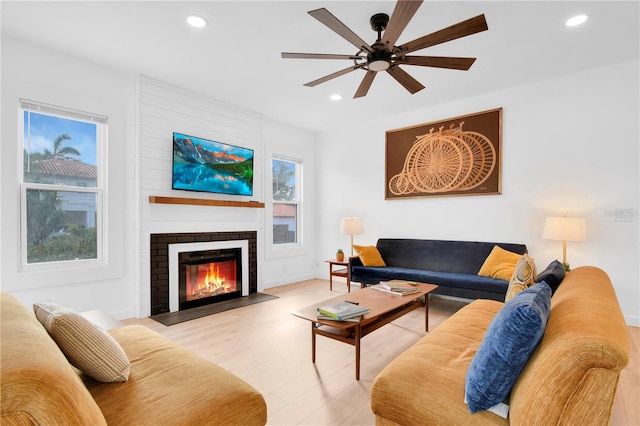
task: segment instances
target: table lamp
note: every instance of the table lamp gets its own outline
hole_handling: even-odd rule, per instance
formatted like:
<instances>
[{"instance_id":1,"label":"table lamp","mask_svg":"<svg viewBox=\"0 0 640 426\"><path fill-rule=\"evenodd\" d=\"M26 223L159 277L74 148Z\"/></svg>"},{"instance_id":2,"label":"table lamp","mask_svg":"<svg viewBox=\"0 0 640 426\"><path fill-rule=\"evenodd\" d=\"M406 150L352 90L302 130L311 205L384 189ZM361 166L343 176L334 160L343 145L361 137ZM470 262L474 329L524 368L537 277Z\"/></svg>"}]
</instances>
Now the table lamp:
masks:
<instances>
[{"instance_id":1,"label":"table lamp","mask_svg":"<svg viewBox=\"0 0 640 426\"><path fill-rule=\"evenodd\" d=\"M566 260L566 241L584 241L586 238L586 226L585 219L581 217L571 217L564 216L560 217L547 217L545 221L542 238L552 240L563 241L563 265L566 271L570 271L570 267Z\"/></svg>"},{"instance_id":2,"label":"table lamp","mask_svg":"<svg viewBox=\"0 0 640 426\"><path fill-rule=\"evenodd\" d=\"M364 233L363 227L363 223L362 218L358 217L348 217L346 218L342 218L341 221L340 233L350 235L351 239L351 256L353 256L353 235L359 235Z\"/></svg>"}]
</instances>

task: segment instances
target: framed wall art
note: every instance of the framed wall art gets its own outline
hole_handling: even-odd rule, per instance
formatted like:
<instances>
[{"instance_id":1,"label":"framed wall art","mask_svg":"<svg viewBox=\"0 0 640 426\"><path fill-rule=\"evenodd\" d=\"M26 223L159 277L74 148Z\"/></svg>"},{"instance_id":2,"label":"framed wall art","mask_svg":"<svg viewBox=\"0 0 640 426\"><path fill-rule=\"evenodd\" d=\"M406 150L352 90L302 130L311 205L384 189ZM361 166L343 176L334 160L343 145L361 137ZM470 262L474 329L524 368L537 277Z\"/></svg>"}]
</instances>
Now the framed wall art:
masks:
<instances>
[{"instance_id":1,"label":"framed wall art","mask_svg":"<svg viewBox=\"0 0 640 426\"><path fill-rule=\"evenodd\" d=\"M392 199L443 196L501 194L501 186L502 108L491 110L386 132L385 163L386 180L385 199Z\"/></svg>"}]
</instances>

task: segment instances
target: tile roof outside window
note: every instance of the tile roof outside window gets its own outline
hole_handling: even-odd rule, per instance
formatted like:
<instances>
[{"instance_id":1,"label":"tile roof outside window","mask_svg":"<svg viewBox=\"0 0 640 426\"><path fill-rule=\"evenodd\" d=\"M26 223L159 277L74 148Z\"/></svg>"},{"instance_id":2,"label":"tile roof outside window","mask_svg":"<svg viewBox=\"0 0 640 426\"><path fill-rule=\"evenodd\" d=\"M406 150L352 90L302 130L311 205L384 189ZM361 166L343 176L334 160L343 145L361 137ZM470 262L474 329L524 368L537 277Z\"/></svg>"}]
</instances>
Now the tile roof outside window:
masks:
<instances>
[{"instance_id":1,"label":"tile roof outside window","mask_svg":"<svg viewBox=\"0 0 640 426\"><path fill-rule=\"evenodd\" d=\"M297 206L294 204L290 204L274 203L273 208L273 217L295 217L296 215Z\"/></svg>"},{"instance_id":2,"label":"tile roof outside window","mask_svg":"<svg viewBox=\"0 0 640 426\"><path fill-rule=\"evenodd\" d=\"M34 163L34 169L32 173L63 176L82 177L82 178L95 179L97 178L97 167L80 161L75 159L64 158L64 159L53 158L36 161Z\"/></svg>"}]
</instances>

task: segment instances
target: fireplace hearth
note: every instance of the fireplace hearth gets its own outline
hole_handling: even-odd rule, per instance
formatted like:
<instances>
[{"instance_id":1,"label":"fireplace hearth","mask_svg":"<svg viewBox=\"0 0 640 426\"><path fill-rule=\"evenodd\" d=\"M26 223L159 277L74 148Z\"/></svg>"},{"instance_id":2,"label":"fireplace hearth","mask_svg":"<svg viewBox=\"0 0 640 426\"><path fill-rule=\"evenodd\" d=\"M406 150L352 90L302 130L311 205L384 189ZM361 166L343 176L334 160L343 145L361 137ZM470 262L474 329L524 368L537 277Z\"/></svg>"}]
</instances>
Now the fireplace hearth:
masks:
<instances>
[{"instance_id":1,"label":"fireplace hearth","mask_svg":"<svg viewBox=\"0 0 640 426\"><path fill-rule=\"evenodd\" d=\"M186 309L202 305L200 299L207 299L211 296L204 293L215 293L213 304L233 298L257 293L257 231L251 231L226 232L172 233L150 234L150 278L151 316ZM200 290L200 296L194 300L189 300L184 307L180 306L178 256L171 260L172 252L176 250L180 252L201 252L210 250L219 254L231 249L237 249L244 246L246 253L236 263L237 271L235 281L242 284L239 295L237 290L222 294L222 289L213 289L217 285L214 281L209 291ZM219 247L212 249L202 249L203 243L213 243ZM190 274L203 268L208 270L209 266L196 268L191 267ZM230 284L226 281L234 278L225 278L225 285ZM223 265L218 265L218 269L227 267ZM171 277L175 268L175 279ZM175 296L169 294L175 289Z\"/></svg>"}]
</instances>

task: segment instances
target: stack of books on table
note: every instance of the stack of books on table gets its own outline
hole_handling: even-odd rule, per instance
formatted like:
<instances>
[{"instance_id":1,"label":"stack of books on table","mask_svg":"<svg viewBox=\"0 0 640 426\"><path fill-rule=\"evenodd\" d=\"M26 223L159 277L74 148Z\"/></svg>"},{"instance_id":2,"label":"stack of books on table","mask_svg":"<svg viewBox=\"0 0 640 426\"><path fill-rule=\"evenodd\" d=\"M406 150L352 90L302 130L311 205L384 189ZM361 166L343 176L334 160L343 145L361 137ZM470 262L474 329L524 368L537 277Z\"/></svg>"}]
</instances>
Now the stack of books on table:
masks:
<instances>
[{"instance_id":1,"label":"stack of books on table","mask_svg":"<svg viewBox=\"0 0 640 426\"><path fill-rule=\"evenodd\" d=\"M318 314L318 319L328 319L332 320L356 322L360 320L362 316L366 314L370 308L362 307L355 303L346 301L344 302L340 302L333 304L320 306L317 308Z\"/></svg>"},{"instance_id":2,"label":"stack of books on table","mask_svg":"<svg viewBox=\"0 0 640 426\"><path fill-rule=\"evenodd\" d=\"M418 293L420 290L416 286L416 282L411 282L400 280L390 280L392 281L383 282L379 284L372 286L374 289L396 295L406 295L414 293Z\"/></svg>"}]
</instances>

